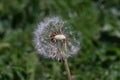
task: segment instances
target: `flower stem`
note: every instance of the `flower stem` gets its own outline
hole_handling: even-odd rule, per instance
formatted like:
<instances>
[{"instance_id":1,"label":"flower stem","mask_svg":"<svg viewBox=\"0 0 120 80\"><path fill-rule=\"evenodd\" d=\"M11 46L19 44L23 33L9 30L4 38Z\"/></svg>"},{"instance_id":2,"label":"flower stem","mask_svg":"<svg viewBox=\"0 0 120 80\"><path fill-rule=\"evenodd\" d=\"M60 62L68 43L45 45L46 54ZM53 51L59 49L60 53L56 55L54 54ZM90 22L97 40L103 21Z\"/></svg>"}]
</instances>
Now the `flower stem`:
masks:
<instances>
[{"instance_id":1,"label":"flower stem","mask_svg":"<svg viewBox=\"0 0 120 80\"><path fill-rule=\"evenodd\" d=\"M67 57L63 56L63 61L64 65L68 78L68 80L72 80L71 74L70 71L67 60ZM63 54L67 54L67 48L66 43L64 43L62 48Z\"/></svg>"},{"instance_id":2,"label":"flower stem","mask_svg":"<svg viewBox=\"0 0 120 80\"><path fill-rule=\"evenodd\" d=\"M72 79L69 67L67 61L67 59L64 59L63 62L67 73L68 79L68 80L72 80Z\"/></svg>"}]
</instances>

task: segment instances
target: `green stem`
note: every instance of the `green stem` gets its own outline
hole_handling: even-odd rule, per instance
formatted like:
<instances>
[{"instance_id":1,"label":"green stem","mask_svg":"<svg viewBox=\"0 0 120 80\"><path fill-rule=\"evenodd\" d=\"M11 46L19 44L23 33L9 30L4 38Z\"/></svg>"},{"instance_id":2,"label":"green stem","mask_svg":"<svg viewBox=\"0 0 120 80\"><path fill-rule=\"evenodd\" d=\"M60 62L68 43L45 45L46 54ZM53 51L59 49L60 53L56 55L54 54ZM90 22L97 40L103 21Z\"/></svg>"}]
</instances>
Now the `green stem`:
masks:
<instances>
[{"instance_id":1,"label":"green stem","mask_svg":"<svg viewBox=\"0 0 120 80\"><path fill-rule=\"evenodd\" d=\"M64 56L66 54L67 55L67 47L65 42L62 47L62 50L61 51L63 52L63 56L62 57L63 57L63 61L65 68L68 78L68 80L72 80L71 74L70 71L67 60L67 56Z\"/></svg>"},{"instance_id":2,"label":"green stem","mask_svg":"<svg viewBox=\"0 0 120 80\"><path fill-rule=\"evenodd\" d=\"M72 80L72 79L69 67L67 61L67 59L65 59L63 60L66 71L67 72L68 80Z\"/></svg>"}]
</instances>

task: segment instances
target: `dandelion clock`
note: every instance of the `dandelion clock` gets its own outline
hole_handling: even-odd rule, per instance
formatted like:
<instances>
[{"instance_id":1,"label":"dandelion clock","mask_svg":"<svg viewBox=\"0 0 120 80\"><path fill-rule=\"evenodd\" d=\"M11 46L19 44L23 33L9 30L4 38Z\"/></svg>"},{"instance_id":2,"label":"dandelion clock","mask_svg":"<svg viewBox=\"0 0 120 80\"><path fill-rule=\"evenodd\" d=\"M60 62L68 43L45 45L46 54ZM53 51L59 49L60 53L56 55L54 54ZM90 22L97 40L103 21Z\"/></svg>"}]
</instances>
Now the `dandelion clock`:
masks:
<instances>
[{"instance_id":1,"label":"dandelion clock","mask_svg":"<svg viewBox=\"0 0 120 80\"><path fill-rule=\"evenodd\" d=\"M80 45L80 43L76 36L78 35L78 33L71 30L72 26L68 24L68 22L67 21L63 21L60 17L49 17L47 18L46 18L38 24L37 28L34 31L34 41L33 39L35 48L37 51L37 53L46 58L53 59L53 60L62 61L64 64L67 72L68 78L68 80L72 80L69 68L67 62L67 58L70 57L75 54L78 53Z\"/></svg>"}]
</instances>

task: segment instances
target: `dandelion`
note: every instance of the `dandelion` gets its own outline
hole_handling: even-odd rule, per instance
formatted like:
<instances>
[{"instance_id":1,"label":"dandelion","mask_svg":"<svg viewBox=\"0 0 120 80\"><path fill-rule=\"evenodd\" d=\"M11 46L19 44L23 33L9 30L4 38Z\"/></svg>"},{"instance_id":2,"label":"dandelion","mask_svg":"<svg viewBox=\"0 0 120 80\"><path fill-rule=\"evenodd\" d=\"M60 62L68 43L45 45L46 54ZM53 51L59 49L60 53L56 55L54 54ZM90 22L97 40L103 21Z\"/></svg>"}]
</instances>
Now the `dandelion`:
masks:
<instances>
[{"instance_id":1,"label":"dandelion","mask_svg":"<svg viewBox=\"0 0 120 80\"><path fill-rule=\"evenodd\" d=\"M35 47L38 53L44 56L44 57L58 60L62 60L63 56L65 58L71 57L70 56L77 53L79 49L79 42L76 38L75 36L77 35L72 31L70 31L71 26L69 24L68 25L66 21L64 21L59 17L49 17L51 18L46 18L41 22L39 24L35 30L34 33L34 41ZM60 52L62 45L59 43L66 43L67 49L67 53L60 53Z\"/></svg>"},{"instance_id":2,"label":"dandelion","mask_svg":"<svg viewBox=\"0 0 120 80\"><path fill-rule=\"evenodd\" d=\"M69 73L69 77L70 79L68 80L71 80L70 75L70 71L69 71L66 59L71 56L77 53L79 49L79 45L80 45L78 40L76 36L78 35L75 32L71 31L71 27L72 28L67 22L68 21L64 21L59 17L47 17L49 18L45 18L42 22L41 21L35 30L34 33L34 41L35 49L37 50L38 54L39 54L47 58L54 59L59 61L63 61L65 64L66 69L68 69L67 72Z\"/></svg>"}]
</instances>

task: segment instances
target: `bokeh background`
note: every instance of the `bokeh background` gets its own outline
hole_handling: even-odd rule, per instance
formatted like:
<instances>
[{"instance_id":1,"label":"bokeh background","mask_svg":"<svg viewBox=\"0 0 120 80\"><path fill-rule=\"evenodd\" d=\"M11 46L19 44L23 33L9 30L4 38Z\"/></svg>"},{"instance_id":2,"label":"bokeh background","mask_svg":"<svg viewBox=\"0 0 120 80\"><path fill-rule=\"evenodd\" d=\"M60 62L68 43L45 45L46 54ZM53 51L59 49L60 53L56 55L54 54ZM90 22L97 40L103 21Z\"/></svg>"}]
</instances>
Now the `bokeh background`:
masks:
<instances>
[{"instance_id":1,"label":"bokeh background","mask_svg":"<svg viewBox=\"0 0 120 80\"><path fill-rule=\"evenodd\" d=\"M43 20L44 17L49 16L54 16L58 15L62 17L64 19L69 21L69 22L73 27L75 31L79 31L81 33L80 36L81 49L77 55L72 57L68 59L73 79L74 80L120 80L120 0L0 0L0 80L67 80L66 72L62 63L55 61L45 59L38 55L37 56L32 42L33 38L33 31L39 22L39 21Z\"/></svg>"}]
</instances>

